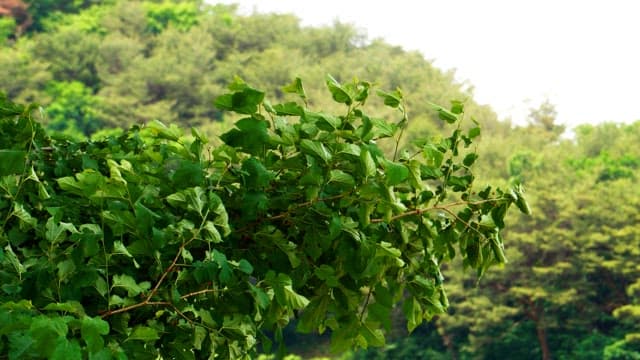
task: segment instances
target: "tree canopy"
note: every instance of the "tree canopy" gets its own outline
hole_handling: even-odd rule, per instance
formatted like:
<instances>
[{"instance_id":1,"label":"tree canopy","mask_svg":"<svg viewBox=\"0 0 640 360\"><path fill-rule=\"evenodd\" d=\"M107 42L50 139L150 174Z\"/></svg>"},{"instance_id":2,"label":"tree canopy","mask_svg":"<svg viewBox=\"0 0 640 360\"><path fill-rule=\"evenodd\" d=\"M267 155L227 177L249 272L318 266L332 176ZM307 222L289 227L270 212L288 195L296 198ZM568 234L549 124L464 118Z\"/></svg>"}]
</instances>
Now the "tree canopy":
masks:
<instances>
[{"instance_id":1,"label":"tree canopy","mask_svg":"<svg viewBox=\"0 0 640 360\"><path fill-rule=\"evenodd\" d=\"M37 356L33 348L60 349L60 354L93 351L118 355L164 339L157 351L177 357L186 338L167 338L162 328L188 327L189 319L198 324L185 333L198 355L209 350L202 328L206 315L192 286L224 281L243 284L210 301L228 305L212 322L229 325L216 338L226 351L282 339L291 351L306 357L325 355L334 324L295 307L308 306L317 314L333 314L338 303L345 312L335 351L355 338L355 345L380 345L379 329L384 333L385 346L342 354L343 359L423 358L434 359L554 358L559 359L632 359L640 357L638 280L639 218L639 123L585 125L570 130L557 123L552 99L533 109L528 119L499 120L489 107L476 104L470 84L456 82L452 71L442 71L418 54L367 36L347 23L314 28L302 26L295 16L283 14L240 15L233 6L190 0L29 1L0 0L0 89L3 93L3 180L1 258L0 358ZM489 185L509 189L519 183L526 187L533 215L506 214L504 231L506 265L477 275L477 265L493 258L475 250L476 243L456 243L456 257L449 262L435 258L444 283L426 283L432 297L411 297L421 280L404 281L402 296L389 291L389 274L428 265L407 261L417 251L403 239L453 220L465 206L400 217L440 191L436 178L423 179L430 188L417 191L416 169L421 177L445 175L428 172L438 164L459 172L443 184L460 189L474 182L478 190L462 200L463 192L450 191L436 206L473 201ZM171 264L182 244L159 235L155 228L187 240L197 233L193 251L180 251L177 263L160 283L158 279ZM146 233L149 241L167 251L150 257L128 241ZM352 259L369 253L375 265L348 260L349 266L328 255L336 251ZM227 234L211 188L223 204L231 232ZM446 293L450 303L446 314L437 311L440 291ZM84 307L78 287L89 291L97 305ZM210 210L203 224L189 199ZM326 327L324 336L294 334L294 330L319 330ZM104 312L145 303L137 308L102 318ZM407 332L417 324L417 308L431 320ZM366 174L369 155L373 160L376 176ZM106 183L113 198L93 190ZM317 248L306 248L316 236L324 239ZM251 319L232 316L250 307ZM263 264L278 263L269 278ZM440 215L428 226L415 220ZM108 285L86 285L101 276ZM456 157L451 147L453 138L460 140ZM448 125L451 114L465 120ZM31 303L19 301L24 294L35 297ZM22 245L37 244L33 251L23 251ZM261 259L268 245L278 247ZM330 289L329 301L317 294ZM43 107L18 107L35 101ZM433 280L432 266L422 276ZM388 311L390 302L401 302L399 307ZM105 276L106 259L114 262ZM366 123L371 137L362 139ZM33 284L48 284L51 293ZM61 247L44 246L52 239ZM247 299L232 302L239 293ZM134 323L135 333L124 329ZM306 226L308 232L292 232Z\"/></svg>"}]
</instances>

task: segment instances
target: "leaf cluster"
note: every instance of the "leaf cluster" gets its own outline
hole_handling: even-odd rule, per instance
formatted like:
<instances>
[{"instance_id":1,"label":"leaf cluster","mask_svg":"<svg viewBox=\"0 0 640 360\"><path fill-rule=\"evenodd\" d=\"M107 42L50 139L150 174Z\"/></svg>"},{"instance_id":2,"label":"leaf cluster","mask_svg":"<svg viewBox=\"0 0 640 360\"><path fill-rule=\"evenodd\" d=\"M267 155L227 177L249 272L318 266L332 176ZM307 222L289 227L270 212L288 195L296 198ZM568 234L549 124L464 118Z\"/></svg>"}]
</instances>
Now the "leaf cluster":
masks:
<instances>
[{"instance_id":1,"label":"leaf cluster","mask_svg":"<svg viewBox=\"0 0 640 360\"><path fill-rule=\"evenodd\" d=\"M446 112L455 128L448 138L422 140L405 149L397 149L409 118L402 91L378 92L385 104L399 113L397 122L375 117L364 112L373 85L358 79L344 85L328 75L326 83L333 100L346 107L340 115L311 110L300 78L282 90L300 100L274 104L265 99L265 93L237 79L215 103L221 109L242 114L234 128L221 136L222 144L211 148L206 137L193 128L188 136L179 128L154 122L94 141L51 140L34 119L34 107L21 107L1 98L2 149L0 153L0 301L0 352L15 358L158 358L251 358L259 346L268 353L273 339L282 344L283 328L297 316L299 332L331 332L333 350L384 345L394 305L401 304L410 330L448 308L441 267L457 255L480 275L492 265L506 262L501 235L507 210L513 203L524 212L530 212L521 188L473 190L472 166L478 156L471 147L481 130L476 126L462 131L463 108L458 102ZM393 158L388 158L378 144L388 138L396 145Z\"/></svg>"}]
</instances>

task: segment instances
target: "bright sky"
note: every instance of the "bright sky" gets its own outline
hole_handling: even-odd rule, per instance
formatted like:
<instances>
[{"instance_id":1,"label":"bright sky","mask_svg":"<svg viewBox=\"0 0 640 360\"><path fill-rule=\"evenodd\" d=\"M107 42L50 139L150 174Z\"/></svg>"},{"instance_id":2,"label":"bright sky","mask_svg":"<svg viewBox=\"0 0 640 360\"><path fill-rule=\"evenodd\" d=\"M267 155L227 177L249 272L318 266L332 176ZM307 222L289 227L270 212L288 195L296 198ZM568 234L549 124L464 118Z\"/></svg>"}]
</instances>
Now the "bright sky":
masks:
<instances>
[{"instance_id":1,"label":"bright sky","mask_svg":"<svg viewBox=\"0 0 640 360\"><path fill-rule=\"evenodd\" d=\"M640 2L633 0L418 0L370 1L328 0L316 1L288 0L222 0L223 3L239 3L241 13L264 12L292 13L301 18L303 25L321 25L332 24L334 20L350 23L365 31L369 38L381 37L391 44L399 45L408 50L418 50L438 67L444 69L455 69L457 79L474 85L475 101L491 105L501 118L510 118L517 123L524 123L529 108L536 107L547 97L556 107L559 122L571 126L583 123L598 123L606 121L629 122L640 119Z\"/></svg>"}]
</instances>

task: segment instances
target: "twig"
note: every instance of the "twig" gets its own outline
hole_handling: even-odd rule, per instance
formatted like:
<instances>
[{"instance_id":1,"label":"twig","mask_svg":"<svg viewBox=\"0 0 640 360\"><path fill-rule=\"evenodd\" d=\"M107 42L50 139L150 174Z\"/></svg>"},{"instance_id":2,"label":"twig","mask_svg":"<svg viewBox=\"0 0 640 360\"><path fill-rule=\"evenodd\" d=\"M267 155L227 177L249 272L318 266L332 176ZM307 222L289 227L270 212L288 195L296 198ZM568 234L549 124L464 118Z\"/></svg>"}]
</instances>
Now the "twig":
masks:
<instances>
[{"instance_id":1,"label":"twig","mask_svg":"<svg viewBox=\"0 0 640 360\"><path fill-rule=\"evenodd\" d=\"M284 218L290 215L290 213L302 208L308 207L320 202L332 201L333 200L340 199L352 193L352 191L351 191L337 195L324 198L319 198L295 205L294 207L284 212L267 218L267 220L275 220L279 219Z\"/></svg>"},{"instance_id":2,"label":"twig","mask_svg":"<svg viewBox=\"0 0 640 360\"><path fill-rule=\"evenodd\" d=\"M202 290L201 290L186 294L181 296L180 299L185 299L199 295L205 294L208 293L215 293L219 291L215 289L204 289Z\"/></svg>"},{"instance_id":3,"label":"twig","mask_svg":"<svg viewBox=\"0 0 640 360\"><path fill-rule=\"evenodd\" d=\"M171 303L164 301L158 301L154 302L146 300L139 303L128 306L114 310L110 310L102 314L101 316L103 319L107 317L132 310L140 307L149 305L152 306L161 306L159 305L165 306L172 305Z\"/></svg>"},{"instance_id":4,"label":"twig","mask_svg":"<svg viewBox=\"0 0 640 360\"><path fill-rule=\"evenodd\" d=\"M365 312L368 306L371 296L372 292L371 288L369 288L368 293L362 308L360 315L360 323L362 323L364 315Z\"/></svg>"}]
</instances>

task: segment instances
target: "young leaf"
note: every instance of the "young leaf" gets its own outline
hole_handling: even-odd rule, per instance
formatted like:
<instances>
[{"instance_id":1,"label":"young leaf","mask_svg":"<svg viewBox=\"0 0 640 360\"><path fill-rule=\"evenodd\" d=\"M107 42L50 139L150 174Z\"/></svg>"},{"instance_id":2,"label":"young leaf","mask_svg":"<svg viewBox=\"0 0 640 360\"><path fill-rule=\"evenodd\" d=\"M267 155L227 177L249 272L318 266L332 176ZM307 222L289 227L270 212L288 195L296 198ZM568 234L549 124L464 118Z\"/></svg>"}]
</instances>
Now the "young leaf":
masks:
<instances>
[{"instance_id":1,"label":"young leaf","mask_svg":"<svg viewBox=\"0 0 640 360\"><path fill-rule=\"evenodd\" d=\"M391 161L384 159L382 163L384 167L385 171L386 179L386 184L389 186L393 186L397 185L401 183L408 178L409 172L408 168L403 164Z\"/></svg>"},{"instance_id":2,"label":"young leaf","mask_svg":"<svg viewBox=\"0 0 640 360\"><path fill-rule=\"evenodd\" d=\"M147 282L136 283L135 279L129 275L124 274L122 275L114 275L112 281L112 288L116 288L120 287L126 290L129 297L134 297L150 288L151 284Z\"/></svg>"},{"instance_id":3,"label":"young leaf","mask_svg":"<svg viewBox=\"0 0 640 360\"><path fill-rule=\"evenodd\" d=\"M463 160L463 164L468 167L469 167L477 160L478 156L476 153L468 153Z\"/></svg>"},{"instance_id":4,"label":"young leaf","mask_svg":"<svg viewBox=\"0 0 640 360\"><path fill-rule=\"evenodd\" d=\"M327 74L326 77L326 84L334 100L339 103L343 103L347 105L350 105L354 102L350 95L346 90L346 89L341 86L331 75Z\"/></svg>"},{"instance_id":5,"label":"young leaf","mask_svg":"<svg viewBox=\"0 0 640 360\"><path fill-rule=\"evenodd\" d=\"M464 103L458 100L453 100L451 101L451 105L450 112L453 114L458 115L463 113L464 111Z\"/></svg>"},{"instance_id":6,"label":"young leaf","mask_svg":"<svg viewBox=\"0 0 640 360\"><path fill-rule=\"evenodd\" d=\"M374 160L369 150L366 146L362 146L360 154L360 160L365 176L376 176L376 165Z\"/></svg>"},{"instance_id":7,"label":"young leaf","mask_svg":"<svg viewBox=\"0 0 640 360\"><path fill-rule=\"evenodd\" d=\"M290 84L283 87L282 90L286 93L290 93L297 94L301 99L306 100L307 98L303 85L302 80L298 77L296 77Z\"/></svg>"},{"instance_id":8,"label":"young leaf","mask_svg":"<svg viewBox=\"0 0 640 360\"><path fill-rule=\"evenodd\" d=\"M384 104L388 106L393 108L397 108L401 104L402 98L402 94L397 90L393 92L389 93L382 90L378 90L376 94L382 98L383 98Z\"/></svg>"},{"instance_id":9,"label":"young leaf","mask_svg":"<svg viewBox=\"0 0 640 360\"><path fill-rule=\"evenodd\" d=\"M146 342L154 341L160 338L157 330L153 328L144 326L136 326L133 330L130 336L126 339L129 341L134 340L138 340Z\"/></svg>"},{"instance_id":10,"label":"young leaf","mask_svg":"<svg viewBox=\"0 0 640 360\"><path fill-rule=\"evenodd\" d=\"M379 326L376 324L372 324L369 322L367 322L360 327L359 334L363 336L366 341L368 346L373 346L380 347L385 345L385 339L382 330L377 328Z\"/></svg>"},{"instance_id":11,"label":"young leaf","mask_svg":"<svg viewBox=\"0 0 640 360\"><path fill-rule=\"evenodd\" d=\"M331 183L332 182L347 185L345 186L351 187L355 185L355 179L349 174L341 170L331 170L330 172L330 176L328 181Z\"/></svg>"},{"instance_id":12,"label":"young leaf","mask_svg":"<svg viewBox=\"0 0 640 360\"><path fill-rule=\"evenodd\" d=\"M303 139L300 144L301 150L305 153L319 158L327 164L331 159L331 154L321 142L309 140L310 139Z\"/></svg>"},{"instance_id":13,"label":"young leaf","mask_svg":"<svg viewBox=\"0 0 640 360\"><path fill-rule=\"evenodd\" d=\"M245 85L244 88L231 94L225 94L218 97L214 102L214 104L218 109L232 111L243 114L253 114L257 112L258 106L263 100L265 95L264 92L252 88Z\"/></svg>"},{"instance_id":14,"label":"young leaf","mask_svg":"<svg viewBox=\"0 0 640 360\"><path fill-rule=\"evenodd\" d=\"M95 353L104 347L104 341L102 337L104 335L109 335L109 323L105 321L98 317L92 318L87 316L83 318L81 328L81 333L82 339L86 342L88 349L91 353Z\"/></svg>"},{"instance_id":15,"label":"young leaf","mask_svg":"<svg viewBox=\"0 0 640 360\"><path fill-rule=\"evenodd\" d=\"M77 340L73 340L69 341L64 337L60 337L56 342L52 353L50 359L53 360L82 360L82 353L81 348Z\"/></svg>"},{"instance_id":16,"label":"young leaf","mask_svg":"<svg viewBox=\"0 0 640 360\"><path fill-rule=\"evenodd\" d=\"M412 296L404 301L402 309L405 316L407 320L407 328L409 332L412 332L417 326L421 324L423 320L422 315L422 310L420 305L416 299Z\"/></svg>"}]
</instances>

